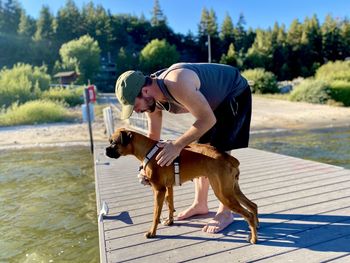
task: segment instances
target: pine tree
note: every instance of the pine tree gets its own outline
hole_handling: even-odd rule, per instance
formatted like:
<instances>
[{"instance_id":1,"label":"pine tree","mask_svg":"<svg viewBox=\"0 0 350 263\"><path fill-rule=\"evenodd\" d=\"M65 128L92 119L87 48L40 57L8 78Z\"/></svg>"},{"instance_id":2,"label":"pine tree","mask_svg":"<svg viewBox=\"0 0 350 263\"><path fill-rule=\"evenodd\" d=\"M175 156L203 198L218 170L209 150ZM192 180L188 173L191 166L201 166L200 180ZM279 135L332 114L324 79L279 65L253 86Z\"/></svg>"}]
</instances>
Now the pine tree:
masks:
<instances>
[{"instance_id":1,"label":"pine tree","mask_svg":"<svg viewBox=\"0 0 350 263\"><path fill-rule=\"evenodd\" d=\"M82 20L80 12L73 0L67 0L65 6L58 10L57 15L55 19L55 25L56 37L58 42L63 43L79 37L82 33Z\"/></svg>"},{"instance_id":2,"label":"pine tree","mask_svg":"<svg viewBox=\"0 0 350 263\"><path fill-rule=\"evenodd\" d=\"M165 15L164 15L159 3L159 0L154 0L154 4L152 12L151 25L154 26L166 25L167 24L167 20Z\"/></svg>"},{"instance_id":3,"label":"pine tree","mask_svg":"<svg viewBox=\"0 0 350 263\"><path fill-rule=\"evenodd\" d=\"M35 20L29 16L28 17L23 9L21 13L20 22L18 28L18 34L22 36L28 37L32 37L34 35L35 31Z\"/></svg>"},{"instance_id":4,"label":"pine tree","mask_svg":"<svg viewBox=\"0 0 350 263\"><path fill-rule=\"evenodd\" d=\"M101 49L103 54L105 54L109 51L111 51L111 47L115 44L115 40L119 38L124 38L124 43L117 44L117 50L115 46L112 48L118 51L118 45L124 45L127 40L127 34L125 28L121 31L120 30L119 17L116 17L116 20L118 20L118 24L113 22L114 17L106 11L103 6L99 5L95 7L93 3L89 1L89 3L83 6L81 15L82 21L81 30L92 37L97 40ZM115 32L113 32L113 27L115 27ZM123 16L124 20L127 19Z\"/></svg>"},{"instance_id":5,"label":"pine tree","mask_svg":"<svg viewBox=\"0 0 350 263\"><path fill-rule=\"evenodd\" d=\"M316 69L319 67L323 60L322 55L322 38L320 26L316 14L310 19L306 17L303 24L303 30L301 38L301 45L302 43L301 51L301 55L302 71L301 73L303 77L306 77L314 75Z\"/></svg>"},{"instance_id":6,"label":"pine tree","mask_svg":"<svg viewBox=\"0 0 350 263\"><path fill-rule=\"evenodd\" d=\"M302 33L303 29L302 26L298 20L299 19L294 19L287 33L287 43L291 46L293 50L299 50L301 45L301 41Z\"/></svg>"},{"instance_id":7,"label":"pine tree","mask_svg":"<svg viewBox=\"0 0 350 263\"><path fill-rule=\"evenodd\" d=\"M290 70L291 74L291 77L294 78L300 76L301 74L302 63L301 58L301 51L302 47L301 40L302 36L303 28L301 24L298 20L299 19L294 19L287 33L286 40L286 46L288 50L288 65L287 65Z\"/></svg>"},{"instance_id":8,"label":"pine tree","mask_svg":"<svg viewBox=\"0 0 350 263\"><path fill-rule=\"evenodd\" d=\"M198 42L200 49L200 60L206 61L208 57L208 36L210 37L211 47L212 61L214 62L219 60L221 56L220 39L219 39L217 19L215 12L212 8L209 12L206 8L203 8L200 22L198 28Z\"/></svg>"},{"instance_id":9,"label":"pine tree","mask_svg":"<svg viewBox=\"0 0 350 263\"><path fill-rule=\"evenodd\" d=\"M345 58L349 57L350 55L350 24L349 19L346 18L342 21L340 30L341 38L341 47L342 57Z\"/></svg>"},{"instance_id":10,"label":"pine tree","mask_svg":"<svg viewBox=\"0 0 350 263\"><path fill-rule=\"evenodd\" d=\"M227 53L228 54L223 54L221 58L220 63L229 65L233 66L237 66L237 56L234 48L234 44L232 42L229 46Z\"/></svg>"},{"instance_id":11,"label":"pine tree","mask_svg":"<svg viewBox=\"0 0 350 263\"><path fill-rule=\"evenodd\" d=\"M227 50L230 45L230 44L234 42L234 28L232 20L229 14L227 12L222 25L221 27L220 38L220 39L222 42L222 46L223 50Z\"/></svg>"},{"instance_id":12,"label":"pine tree","mask_svg":"<svg viewBox=\"0 0 350 263\"><path fill-rule=\"evenodd\" d=\"M22 10L19 3L15 0L7 0L3 5L0 1L0 32L16 35L17 33L18 26L20 22L20 18Z\"/></svg>"},{"instance_id":13,"label":"pine tree","mask_svg":"<svg viewBox=\"0 0 350 263\"><path fill-rule=\"evenodd\" d=\"M332 18L331 15L327 15L325 20L321 28L322 34L322 42L324 59L333 61L342 58L341 49L341 38L340 29L338 24L337 21Z\"/></svg>"},{"instance_id":14,"label":"pine tree","mask_svg":"<svg viewBox=\"0 0 350 263\"><path fill-rule=\"evenodd\" d=\"M53 17L50 11L49 7L44 5L41 9L40 13L39 18L36 23L36 31L34 36L34 40L37 41L45 40L50 41L52 40L54 35L53 26Z\"/></svg>"},{"instance_id":15,"label":"pine tree","mask_svg":"<svg viewBox=\"0 0 350 263\"><path fill-rule=\"evenodd\" d=\"M239 16L239 17L238 21L234 30L235 48L238 52L239 51L242 49L245 51L249 48L244 45L245 40L246 36L246 32L244 28L244 27L246 23L243 13L242 12Z\"/></svg>"},{"instance_id":16,"label":"pine tree","mask_svg":"<svg viewBox=\"0 0 350 263\"><path fill-rule=\"evenodd\" d=\"M260 29L256 29L256 37L252 46L248 51L247 53L247 57L245 62L247 66L247 67L252 68L260 67L270 71L272 66L272 56L273 52L272 43L272 35L271 30L269 31L264 31Z\"/></svg>"}]
</instances>

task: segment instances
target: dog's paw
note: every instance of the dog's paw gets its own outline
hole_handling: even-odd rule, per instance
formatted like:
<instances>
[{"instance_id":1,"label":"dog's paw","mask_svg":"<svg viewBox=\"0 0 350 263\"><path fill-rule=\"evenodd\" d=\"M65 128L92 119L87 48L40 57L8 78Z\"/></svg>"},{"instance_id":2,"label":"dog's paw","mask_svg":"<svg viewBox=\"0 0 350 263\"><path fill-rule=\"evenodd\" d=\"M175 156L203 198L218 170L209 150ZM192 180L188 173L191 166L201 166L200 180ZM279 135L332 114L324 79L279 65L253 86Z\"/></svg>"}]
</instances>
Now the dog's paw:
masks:
<instances>
[{"instance_id":1,"label":"dog's paw","mask_svg":"<svg viewBox=\"0 0 350 263\"><path fill-rule=\"evenodd\" d=\"M174 221L173 219L168 219L170 218L167 219L162 221L162 225L167 226L173 225Z\"/></svg>"},{"instance_id":2,"label":"dog's paw","mask_svg":"<svg viewBox=\"0 0 350 263\"><path fill-rule=\"evenodd\" d=\"M150 231L146 232L144 236L147 238L152 238L156 237L156 234L154 233L151 232L153 231Z\"/></svg>"},{"instance_id":3,"label":"dog's paw","mask_svg":"<svg viewBox=\"0 0 350 263\"><path fill-rule=\"evenodd\" d=\"M248 242L250 242L252 244L256 244L257 240L257 237L256 236L252 236L251 233L248 238Z\"/></svg>"}]
</instances>

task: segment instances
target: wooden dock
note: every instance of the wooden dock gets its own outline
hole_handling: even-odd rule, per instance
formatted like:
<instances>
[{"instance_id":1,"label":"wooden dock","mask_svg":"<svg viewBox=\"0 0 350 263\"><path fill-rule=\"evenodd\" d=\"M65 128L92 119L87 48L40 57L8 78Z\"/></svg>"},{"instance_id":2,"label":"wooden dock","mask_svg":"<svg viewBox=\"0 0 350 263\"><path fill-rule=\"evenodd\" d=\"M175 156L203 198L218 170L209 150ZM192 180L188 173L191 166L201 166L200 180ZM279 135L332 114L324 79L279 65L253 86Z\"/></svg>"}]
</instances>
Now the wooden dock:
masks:
<instances>
[{"instance_id":1,"label":"wooden dock","mask_svg":"<svg viewBox=\"0 0 350 263\"><path fill-rule=\"evenodd\" d=\"M235 222L219 234L207 234L200 231L204 224L214 216L218 202L212 191L209 192L209 202L210 214L183 221L177 221L170 227L159 225L156 239L145 239L144 234L151 226L153 207L153 199L151 187L140 185L137 178L139 161L132 157L122 157L117 160L105 157L104 152L107 143L95 145L95 166L97 206L99 211L103 201L108 202L109 214L99 223L101 262L304 262L350 262L350 170L334 166L249 148L233 151L232 154L241 161L240 185L243 192L259 206L260 227L258 231L260 239L256 245L252 245L247 242L248 226L240 216L235 215ZM175 187L174 199L175 207L178 212L189 206L193 200L194 192L193 183L189 182L180 187ZM166 207L162 213L166 216Z\"/></svg>"}]
</instances>

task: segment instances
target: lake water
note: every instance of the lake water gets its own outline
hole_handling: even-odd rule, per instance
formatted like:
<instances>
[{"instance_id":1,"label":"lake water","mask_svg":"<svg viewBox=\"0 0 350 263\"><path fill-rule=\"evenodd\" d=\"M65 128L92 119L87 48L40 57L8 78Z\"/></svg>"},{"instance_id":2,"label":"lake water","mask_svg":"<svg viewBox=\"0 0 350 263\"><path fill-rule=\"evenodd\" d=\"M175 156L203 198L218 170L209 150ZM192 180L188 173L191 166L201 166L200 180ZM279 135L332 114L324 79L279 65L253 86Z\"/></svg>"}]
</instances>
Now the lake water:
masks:
<instances>
[{"instance_id":1,"label":"lake water","mask_svg":"<svg viewBox=\"0 0 350 263\"><path fill-rule=\"evenodd\" d=\"M314 130L306 130L286 132L265 133L259 134L252 134L250 142L250 147L278 153L305 159L313 160L338 166L341 166L350 170L350 127L345 127L343 128L334 128Z\"/></svg>"},{"instance_id":2,"label":"lake water","mask_svg":"<svg viewBox=\"0 0 350 263\"><path fill-rule=\"evenodd\" d=\"M58 147L54 148L38 148L18 150L0 150L0 201L1 205L0 222L0 262L99 262L99 250L93 165L93 161L88 147ZM322 162L344 167L350 169L350 128L341 128L337 129L325 129L321 130L252 134L250 147L264 150Z\"/></svg>"},{"instance_id":3,"label":"lake water","mask_svg":"<svg viewBox=\"0 0 350 263\"><path fill-rule=\"evenodd\" d=\"M56 148L48 148L0 151L0 201L1 205L0 222L0 262L99 262L99 251L96 208L93 163L92 156L87 147L58 147Z\"/></svg>"}]
</instances>

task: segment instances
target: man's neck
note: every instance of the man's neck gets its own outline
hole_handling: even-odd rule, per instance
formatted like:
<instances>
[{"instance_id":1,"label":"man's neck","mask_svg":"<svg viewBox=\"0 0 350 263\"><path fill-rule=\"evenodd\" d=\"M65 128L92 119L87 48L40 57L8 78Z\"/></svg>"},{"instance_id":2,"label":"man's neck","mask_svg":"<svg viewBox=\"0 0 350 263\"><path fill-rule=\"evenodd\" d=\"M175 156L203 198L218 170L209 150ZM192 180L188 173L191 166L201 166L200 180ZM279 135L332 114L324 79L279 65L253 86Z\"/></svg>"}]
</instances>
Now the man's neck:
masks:
<instances>
[{"instance_id":1,"label":"man's neck","mask_svg":"<svg viewBox=\"0 0 350 263\"><path fill-rule=\"evenodd\" d=\"M156 101L165 102L167 101L166 98L162 92L157 82L157 78L153 78L152 81L152 90L153 94L152 95Z\"/></svg>"}]
</instances>

